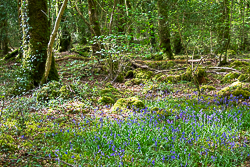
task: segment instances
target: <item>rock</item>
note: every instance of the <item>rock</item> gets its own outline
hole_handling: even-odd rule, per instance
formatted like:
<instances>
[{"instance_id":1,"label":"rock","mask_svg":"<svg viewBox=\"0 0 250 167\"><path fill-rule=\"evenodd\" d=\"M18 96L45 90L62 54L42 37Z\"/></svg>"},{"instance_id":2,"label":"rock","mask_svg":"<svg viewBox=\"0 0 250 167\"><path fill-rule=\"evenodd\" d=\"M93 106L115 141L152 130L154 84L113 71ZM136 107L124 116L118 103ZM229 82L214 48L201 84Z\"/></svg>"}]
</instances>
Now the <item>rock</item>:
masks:
<instances>
[{"instance_id":1,"label":"rock","mask_svg":"<svg viewBox=\"0 0 250 167\"><path fill-rule=\"evenodd\" d=\"M227 97L231 95L232 94L234 96L238 96L242 95L242 97L246 99L247 97L248 99L250 95L249 88L249 84L247 84L237 81L226 87L225 87L218 92L217 93L218 95L223 96L227 96Z\"/></svg>"},{"instance_id":2,"label":"rock","mask_svg":"<svg viewBox=\"0 0 250 167\"><path fill-rule=\"evenodd\" d=\"M216 88L210 85L204 85L200 87L201 91L209 91L216 90Z\"/></svg>"},{"instance_id":3,"label":"rock","mask_svg":"<svg viewBox=\"0 0 250 167\"><path fill-rule=\"evenodd\" d=\"M117 99L121 98L121 92L115 88L109 83L107 85L106 83L106 88L102 89L100 92L100 96L101 96L98 101L99 102L105 104L114 104Z\"/></svg>"},{"instance_id":4,"label":"rock","mask_svg":"<svg viewBox=\"0 0 250 167\"><path fill-rule=\"evenodd\" d=\"M111 109L113 111L118 111L122 110L123 111L127 111L128 109L137 108L141 109L145 107L144 103L142 101L135 97L131 97L129 98L121 98L117 100L117 101Z\"/></svg>"}]
</instances>

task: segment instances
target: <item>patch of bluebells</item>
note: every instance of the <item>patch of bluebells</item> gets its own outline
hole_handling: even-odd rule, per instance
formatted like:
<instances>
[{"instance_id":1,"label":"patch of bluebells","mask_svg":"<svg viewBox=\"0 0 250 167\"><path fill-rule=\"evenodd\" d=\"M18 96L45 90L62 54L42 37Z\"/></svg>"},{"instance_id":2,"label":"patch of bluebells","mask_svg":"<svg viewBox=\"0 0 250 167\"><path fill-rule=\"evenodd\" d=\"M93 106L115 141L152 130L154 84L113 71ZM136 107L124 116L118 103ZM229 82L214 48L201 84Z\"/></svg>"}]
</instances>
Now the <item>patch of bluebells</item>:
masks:
<instances>
[{"instance_id":1,"label":"patch of bluebells","mask_svg":"<svg viewBox=\"0 0 250 167\"><path fill-rule=\"evenodd\" d=\"M63 131L59 131L47 140L52 150L58 150L57 153L62 156L62 160L69 162L73 158L79 165L88 164L98 165L105 164L116 164L131 166L145 165L158 166L170 165L189 166L193 166L198 162L209 164L226 165L231 166L244 161L249 155L250 150L249 145L250 140L248 136L242 136L241 132L250 120L249 111L250 111L248 102L240 106L234 106L230 108L226 105L220 104L230 104L234 102L238 103L239 98L231 97L222 99L216 96L213 101L209 99L209 103L205 101L203 97L199 99L184 103L185 106L178 104L171 108L165 107L163 111L165 114L151 113L149 108L139 110L135 109L131 112L129 116L122 119L112 119L108 117L98 118L98 110L93 118L83 117L81 122L75 124L79 128L74 128ZM156 102L167 105L171 101L165 98ZM210 103L216 104L211 110L206 109ZM170 115L166 110L171 110ZM194 106L201 104L199 108Z\"/></svg>"}]
</instances>

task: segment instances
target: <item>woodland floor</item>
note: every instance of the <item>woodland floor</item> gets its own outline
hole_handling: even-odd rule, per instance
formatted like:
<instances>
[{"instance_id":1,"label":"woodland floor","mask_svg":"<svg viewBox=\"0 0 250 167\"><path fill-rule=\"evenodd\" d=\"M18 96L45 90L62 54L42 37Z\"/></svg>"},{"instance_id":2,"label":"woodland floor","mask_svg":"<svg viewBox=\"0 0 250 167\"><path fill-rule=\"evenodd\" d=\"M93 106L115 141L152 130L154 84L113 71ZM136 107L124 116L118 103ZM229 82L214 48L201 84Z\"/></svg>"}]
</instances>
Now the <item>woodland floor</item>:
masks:
<instances>
[{"instance_id":1,"label":"woodland floor","mask_svg":"<svg viewBox=\"0 0 250 167\"><path fill-rule=\"evenodd\" d=\"M33 90L21 96L15 97L7 97L4 93L13 86L14 82L20 68L20 62L15 60L4 61L0 60L0 96L6 96L1 99L0 108L1 113L0 120L1 118L0 127L3 127L4 123L12 123L7 119L18 118L18 116L4 115L3 110L16 112L17 110L19 116L25 113L19 112L20 108L24 107L21 103L27 103L21 100L33 99L26 104L29 105L27 116L35 115L38 117L47 117L47 122L52 121L52 122L59 118L63 119L64 124L62 128L66 129L71 126L72 122L81 122L83 118L79 115L84 113L84 117L108 117L112 119L121 119L130 115L126 114L113 113L111 110L111 105L105 105L98 103L99 91L105 88L105 85L107 81L107 75L102 73L100 69L95 73L91 67L86 70L86 66L91 66L97 62L90 60L86 61L88 58L76 56L76 53L64 52L56 55L57 68L63 84L69 85L72 83L77 81L78 84L85 85L87 96L84 96L85 99L80 99L76 96L68 100L62 101L54 105L52 102L38 104L33 98L34 94L39 88ZM37 162L42 166L58 166L57 162L51 158L49 152L44 151L41 153L32 150L32 140L44 132L37 130L33 131L26 127L25 133L19 132L16 133L12 126L12 129L6 129L2 128L0 131L0 144L4 144L4 139L3 134L7 134L11 136L11 143L17 146L10 146L0 145L0 150L2 149L4 153L0 153L0 165L6 166L7 163L10 166L14 166L18 164L28 166L32 165L27 162L31 159ZM152 107L157 106L153 102L165 97L170 96L177 103L173 106L181 105L182 101L178 102L178 99L189 99L190 97L197 98L197 89L192 82L186 82L170 83L161 87L171 88L171 93L164 94L161 92L156 91L151 93L149 98L143 91L145 84L126 86L125 82L132 79L125 79L124 83L120 83L112 82L113 87L117 89L121 92L129 91L121 96L126 97L136 96L140 99L146 99L152 102ZM207 99L211 97L211 102L216 93L224 87L230 85L230 83L221 83L222 78L232 70L227 70L223 72L207 73L208 82L202 84L214 86L217 90L205 91L200 95ZM84 103L85 109L79 113L70 112L74 106L78 106ZM212 60L209 64L205 62L200 65L202 67L211 67L216 66L217 62ZM250 166L250 155L245 160L236 166ZM179 64L177 59L175 68L179 68L186 67L185 63L181 63L186 60L179 59L180 63ZM241 56L237 56L237 59L246 59L246 62L250 60L250 54L246 54ZM250 99L239 100L237 104L239 107L242 103L246 103L250 104ZM183 73L185 70L170 71L171 75L177 75ZM50 124L48 125L43 125L46 131L54 125ZM72 166L73 161L66 162L64 159L64 165ZM244 70L244 67L240 67L236 70ZM250 130L249 129L244 132L249 135ZM204 164L197 164L197 166L204 166ZM230 59L236 58L236 56L231 56ZM96 112L97 111L102 111L101 114ZM30 136L26 135L29 133L33 134ZM143 60L139 60L138 62L142 63ZM250 136L248 136L248 140L250 140ZM194 67L197 65L194 62ZM247 147L250 147L249 142ZM230 65L226 66L231 68ZM197 106L203 108L197 104ZM21 136L27 136L26 138ZM64 110L68 112L63 112ZM44 154L46 155L44 159ZM214 166L210 164L209 166Z\"/></svg>"}]
</instances>

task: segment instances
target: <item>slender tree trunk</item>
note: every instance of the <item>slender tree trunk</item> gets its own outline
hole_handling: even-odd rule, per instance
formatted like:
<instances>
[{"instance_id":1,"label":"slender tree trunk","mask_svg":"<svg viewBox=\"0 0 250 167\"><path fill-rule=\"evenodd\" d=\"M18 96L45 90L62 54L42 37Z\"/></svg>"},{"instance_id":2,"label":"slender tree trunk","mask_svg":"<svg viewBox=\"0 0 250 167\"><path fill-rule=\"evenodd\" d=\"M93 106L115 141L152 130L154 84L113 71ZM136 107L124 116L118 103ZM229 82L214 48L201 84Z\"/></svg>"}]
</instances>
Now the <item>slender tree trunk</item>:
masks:
<instances>
[{"instance_id":1,"label":"slender tree trunk","mask_svg":"<svg viewBox=\"0 0 250 167\"><path fill-rule=\"evenodd\" d=\"M174 46L174 52L176 55L181 53L183 49L183 48L182 44L181 39L178 32L175 32L174 35L174 42L173 40Z\"/></svg>"},{"instance_id":2,"label":"slender tree trunk","mask_svg":"<svg viewBox=\"0 0 250 167\"><path fill-rule=\"evenodd\" d=\"M49 23L47 15L48 11L47 0L22 0L21 3L22 28L23 36L23 66L24 72L28 73L28 79L36 86L38 86L44 74L45 70L45 65L47 57L47 45L49 41ZM58 76L57 71L54 63L53 69L49 76L50 80L58 80Z\"/></svg>"},{"instance_id":3,"label":"slender tree trunk","mask_svg":"<svg viewBox=\"0 0 250 167\"><path fill-rule=\"evenodd\" d=\"M129 0L125 0L126 8L128 20L128 25L127 23L128 27L127 32L130 37L129 42L130 43L132 43L134 40L133 32L132 17L132 11L131 13L132 8Z\"/></svg>"},{"instance_id":4,"label":"slender tree trunk","mask_svg":"<svg viewBox=\"0 0 250 167\"><path fill-rule=\"evenodd\" d=\"M220 47L219 48L219 52L221 53L219 59L219 66L227 64L227 50L229 46L230 42L230 20L229 13L230 15L229 8L229 0L224 0L222 4L221 4L223 12L222 10L222 12L221 25L219 29L219 43Z\"/></svg>"},{"instance_id":5,"label":"slender tree trunk","mask_svg":"<svg viewBox=\"0 0 250 167\"><path fill-rule=\"evenodd\" d=\"M174 59L174 57L172 53L171 47L170 36L170 32L168 22L168 12L167 10L168 6L166 1L162 0L158 0L157 4L158 6L158 11L160 19L159 20L159 31L160 43L160 47L169 59Z\"/></svg>"},{"instance_id":6,"label":"slender tree trunk","mask_svg":"<svg viewBox=\"0 0 250 167\"><path fill-rule=\"evenodd\" d=\"M65 13L62 17L60 27L61 25L61 29L60 34L58 32L59 39L58 43L59 47L59 52L64 52L70 49L71 47L71 34L70 34L66 25L64 22L66 22L66 18ZM62 4L63 3L58 0L57 0L58 6L56 10L57 16L58 16L59 9L61 8Z\"/></svg>"},{"instance_id":7,"label":"slender tree trunk","mask_svg":"<svg viewBox=\"0 0 250 167\"><path fill-rule=\"evenodd\" d=\"M148 13L149 29L150 40L151 48L151 52L154 52L158 50L156 46L156 41L155 32L154 23L152 15L153 8L151 7L149 12ZM151 3L149 0L148 3Z\"/></svg>"},{"instance_id":8,"label":"slender tree trunk","mask_svg":"<svg viewBox=\"0 0 250 167\"><path fill-rule=\"evenodd\" d=\"M107 34L111 34L112 32L112 28L114 15L117 3L117 0L114 0L114 4L113 7L110 18L109 29L109 33Z\"/></svg>"},{"instance_id":9,"label":"slender tree trunk","mask_svg":"<svg viewBox=\"0 0 250 167\"><path fill-rule=\"evenodd\" d=\"M2 50L2 54L4 55L8 53L8 34L7 19L7 12L4 8L4 6L1 2L0 7L0 19L1 17L0 22L0 32L1 30L0 35L1 35L0 38L0 50Z\"/></svg>"},{"instance_id":10,"label":"slender tree trunk","mask_svg":"<svg viewBox=\"0 0 250 167\"><path fill-rule=\"evenodd\" d=\"M50 80L50 73L55 74L54 70L55 69L55 61L53 55L53 47L54 43L57 33L58 30L60 25L61 19L63 15L65 8L66 10L68 0L64 0L57 17L54 28L51 35L48 43L47 54L48 56L46 61L46 65L45 72L42 79L41 80L41 85L45 83L49 77ZM54 69L52 68L54 67Z\"/></svg>"},{"instance_id":11,"label":"slender tree trunk","mask_svg":"<svg viewBox=\"0 0 250 167\"><path fill-rule=\"evenodd\" d=\"M117 10L118 16L118 32L119 34L123 34L124 36L125 32L125 23L126 25L125 14L124 10L125 8L125 0L118 0L118 12Z\"/></svg>"},{"instance_id":12,"label":"slender tree trunk","mask_svg":"<svg viewBox=\"0 0 250 167\"><path fill-rule=\"evenodd\" d=\"M88 8L89 20L92 27L91 30L92 37L97 36L101 36L100 24L99 23L97 15L96 0L88 0ZM101 48L100 47L98 43L96 43L92 45L92 48L93 54L96 54L96 52L100 51Z\"/></svg>"}]
</instances>

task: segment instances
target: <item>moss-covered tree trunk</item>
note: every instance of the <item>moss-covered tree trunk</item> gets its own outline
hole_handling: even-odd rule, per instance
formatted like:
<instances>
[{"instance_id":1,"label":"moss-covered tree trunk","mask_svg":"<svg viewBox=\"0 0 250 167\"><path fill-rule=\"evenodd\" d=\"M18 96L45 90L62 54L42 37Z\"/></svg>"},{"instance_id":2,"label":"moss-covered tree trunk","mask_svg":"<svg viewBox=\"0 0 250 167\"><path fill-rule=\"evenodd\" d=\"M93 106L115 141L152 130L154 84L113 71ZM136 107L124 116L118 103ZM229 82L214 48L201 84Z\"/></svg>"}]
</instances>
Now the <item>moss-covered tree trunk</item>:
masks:
<instances>
[{"instance_id":1,"label":"moss-covered tree trunk","mask_svg":"<svg viewBox=\"0 0 250 167\"><path fill-rule=\"evenodd\" d=\"M174 35L174 42L173 40L174 46L174 52L176 55L181 53L184 48L183 48L182 44L181 39L178 32L175 32Z\"/></svg>"},{"instance_id":2,"label":"moss-covered tree trunk","mask_svg":"<svg viewBox=\"0 0 250 167\"><path fill-rule=\"evenodd\" d=\"M158 6L158 13L160 18L159 19L159 31L160 43L160 47L169 59L174 59L174 57L172 53L171 47L170 36L170 32L168 22L168 5L166 1L164 0L158 0L157 4Z\"/></svg>"},{"instance_id":3,"label":"moss-covered tree trunk","mask_svg":"<svg viewBox=\"0 0 250 167\"><path fill-rule=\"evenodd\" d=\"M5 8L4 4L0 3L0 49L2 54L5 55L8 53L8 36L7 19L7 11L3 8Z\"/></svg>"},{"instance_id":4,"label":"moss-covered tree trunk","mask_svg":"<svg viewBox=\"0 0 250 167\"><path fill-rule=\"evenodd\" d=\"M27 78L34 86L38 86L43 76L45 71L45 67L47 56L47 48L49 40L49 21L46 15L48 12L47 0L22 0L21 9L22 24L23 40L23 63L22 63L24 71L23 72L27 74ZM52 65L49 77L49 80L57 80L59 79L57 71L55 67L55 63L52 62Z\"/></svg>"},{"instance_id":5,"label":"moss-covered tree trunk","mask_svg":"<svg viewBox=\"0 0 250 167\"><path fill-rule=\"evenodd\" d=\"M221 21L219 28L219 33L218 40L219 44L218 53L220 53L219 62L219 66L227 64L228 58L227 54L227 50L229 46L230 42L230 24L229 13L230 15L229 8L229 1L227 0L223 0L223 2L221 4L221 8L222 12Z\"/></svg>"},{"instance_id":6,"label":"moss-covered tree trunk","mask_svg":"<svg viewBox=\"0 0 250 167\"><path fill-rule=\"evenodd\" d=\"M91 31L92 37L97 36L101 36L100 24L99 24L96 5L96 0L88 0L88 9L89 19L92 29L91 27ZM93 45L92 43L92 48L93 54L96 54L96 52L100 51L101 48L100 47L98 44L99 43L94 43Z\"/></svg>"},{"instance_id":7,"label":"moss-covered tree trunk","mask_svg":"<svg viewBox=\"0 0 250 167\"><path fill-rule=\"evenodd\" d=\"M124 35L125 33L125 26L126 22L125 17L125 11L124 13L125 9L124 11L125 7L125 0L118 0L118 5L117 3L118 8L118 12L117 10L118 16L118 33Z\"/></svg>"}]
</instances>

